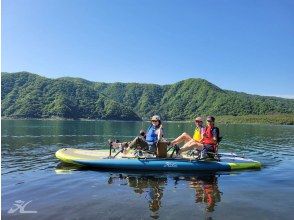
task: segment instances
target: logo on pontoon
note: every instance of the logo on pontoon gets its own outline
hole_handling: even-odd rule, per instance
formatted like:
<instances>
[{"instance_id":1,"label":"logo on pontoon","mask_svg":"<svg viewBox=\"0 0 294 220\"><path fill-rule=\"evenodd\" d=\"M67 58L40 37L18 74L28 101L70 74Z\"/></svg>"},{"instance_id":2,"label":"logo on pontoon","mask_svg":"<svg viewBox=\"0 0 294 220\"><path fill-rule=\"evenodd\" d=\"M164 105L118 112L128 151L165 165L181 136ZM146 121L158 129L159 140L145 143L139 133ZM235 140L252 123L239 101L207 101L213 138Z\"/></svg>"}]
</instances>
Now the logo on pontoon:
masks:
<instances>
[{"instance_id":1,"label":"logo on pontoon","mask_svg":"<svg viewBox=\"0 0 294 220\"><path fill-rule=\"evenodd\" d=\"M166 162L164 166L165 167L177 167L177 164L173 162Z\"/></svg>"}]
</instances>

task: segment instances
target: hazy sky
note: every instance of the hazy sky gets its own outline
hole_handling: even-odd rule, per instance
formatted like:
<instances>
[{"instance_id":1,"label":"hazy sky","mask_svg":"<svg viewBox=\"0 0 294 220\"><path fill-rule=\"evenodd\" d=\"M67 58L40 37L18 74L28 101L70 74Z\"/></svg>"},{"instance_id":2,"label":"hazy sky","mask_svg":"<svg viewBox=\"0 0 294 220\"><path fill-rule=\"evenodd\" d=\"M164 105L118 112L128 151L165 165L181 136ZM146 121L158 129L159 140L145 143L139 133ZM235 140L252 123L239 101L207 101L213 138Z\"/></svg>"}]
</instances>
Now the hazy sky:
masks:
<instances>
[{"instance_id":1,"label":"hazy sky","mask_svg":"<svg viewBox=\"0 0 294 220\"><path fill-rule=\"evenodd\" d=\"M1 58L2 70L7 72L28 71L52 78L64 76L81 77L92 81L115 82L144 82L162 84L167 84L190 78L203 78L224 89L240 91L254 94L288 96L294 98L294 0L277 0L2 0L2 39Z\"/></svg>"}]
</instances>

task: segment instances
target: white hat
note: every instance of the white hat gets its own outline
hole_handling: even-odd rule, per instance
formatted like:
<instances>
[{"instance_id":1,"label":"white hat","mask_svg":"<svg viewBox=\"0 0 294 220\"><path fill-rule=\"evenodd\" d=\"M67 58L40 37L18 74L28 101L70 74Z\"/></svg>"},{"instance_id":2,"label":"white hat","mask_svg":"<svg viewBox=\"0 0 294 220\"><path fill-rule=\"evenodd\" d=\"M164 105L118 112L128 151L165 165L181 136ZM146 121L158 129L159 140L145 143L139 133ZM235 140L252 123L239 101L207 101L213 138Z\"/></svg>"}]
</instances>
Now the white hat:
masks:
<instances>
[{"instance_id":1,"label":"white hat","mask_svg":"<svg viewBox=\"0 0 294 220\"><path fill-rule=\"evenodd\" d=\"M155 115L151 117L151 121L160 121L161 120L160 117L161 116Z\"/></svg>"}]
</instances>

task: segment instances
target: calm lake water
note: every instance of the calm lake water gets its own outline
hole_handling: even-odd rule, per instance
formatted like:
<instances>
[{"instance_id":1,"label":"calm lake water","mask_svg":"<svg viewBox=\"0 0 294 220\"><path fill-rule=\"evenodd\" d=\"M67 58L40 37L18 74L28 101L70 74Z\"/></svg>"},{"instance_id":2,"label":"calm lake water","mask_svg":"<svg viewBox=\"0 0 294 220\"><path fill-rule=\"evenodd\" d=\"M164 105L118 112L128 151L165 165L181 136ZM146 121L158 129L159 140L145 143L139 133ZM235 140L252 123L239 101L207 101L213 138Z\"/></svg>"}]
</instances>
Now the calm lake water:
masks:
<instances>
[{"instance_id":1,"label":"calm lake water","mask_svg":"<svg viewBox=\"0 0 294 220\"><path fill-rule=\"evenodd\" d=\"M135 136L141 128L146 128L149 124L138 122L80 121L68 121L8 120L2 120L2 218L7 219L177 219L279 219L293 219L294 193L294 126L266 125L219 125L223 139L220 148L220 152L233 152L262 162L263 166L262 170L256 170L236 172L204 173L124 172L112 172L92 170L79 170L75 167L63 165L53 155L59 149L67 146L86 149L99 149L106 148L108 138L116 138L123 141L128 140ZM192 133L193 129L193 123L164 123L164 130L167 138L172 139L184 131ZM19 209L12 213L22 201L27 204L22 211L34 211L37 213L20 213Z\"/></svg>"}]
</instances>

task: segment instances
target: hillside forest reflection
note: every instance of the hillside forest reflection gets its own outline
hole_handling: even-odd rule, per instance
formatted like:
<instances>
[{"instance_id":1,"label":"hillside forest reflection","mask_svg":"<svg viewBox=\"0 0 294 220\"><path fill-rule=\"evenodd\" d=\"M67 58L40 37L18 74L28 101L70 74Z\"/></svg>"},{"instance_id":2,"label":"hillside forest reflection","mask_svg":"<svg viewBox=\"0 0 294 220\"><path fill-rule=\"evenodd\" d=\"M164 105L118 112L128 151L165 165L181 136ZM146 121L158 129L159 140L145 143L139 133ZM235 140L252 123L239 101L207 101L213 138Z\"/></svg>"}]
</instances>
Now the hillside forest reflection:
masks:
<instances>
[{"instance_id":1,"label":"hillside forest reflection","mask_svg":"<svg viewBox=\"0 0 294 220\"><path fill-rule=\"evenodd\" d=\"M204 212L209 213L214 211L217 203L221 201L221 197L222 193L219 189L218 184L218 178L216 174L210 173L206 174L200 173L201 174L168 176L168 175L147 175L110 174L108 181L108 184L113 184L117 181L124 183L120 185L126 185L133 189L134 192L143 196L146 198L148 207L150 211L150 217L157 219L159 216L159 211L162 206L162 200L164 196L164 193L170 193L164 190L167 184L172 184L175 190L179 184L183 182L187 184L194 192L195 199L194 200L196 205L199 204L204 204L205 208Z\"/></svg>"}]
</instances>

